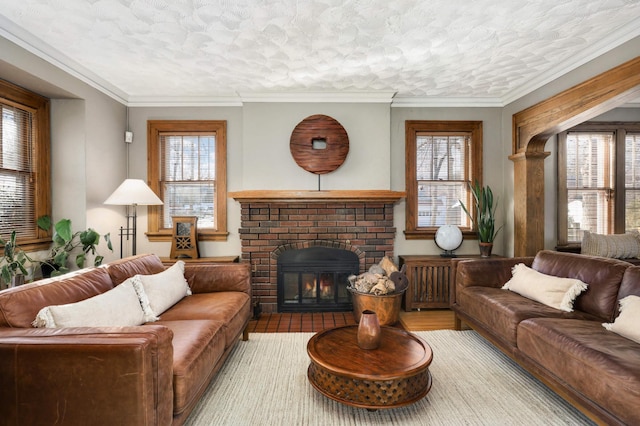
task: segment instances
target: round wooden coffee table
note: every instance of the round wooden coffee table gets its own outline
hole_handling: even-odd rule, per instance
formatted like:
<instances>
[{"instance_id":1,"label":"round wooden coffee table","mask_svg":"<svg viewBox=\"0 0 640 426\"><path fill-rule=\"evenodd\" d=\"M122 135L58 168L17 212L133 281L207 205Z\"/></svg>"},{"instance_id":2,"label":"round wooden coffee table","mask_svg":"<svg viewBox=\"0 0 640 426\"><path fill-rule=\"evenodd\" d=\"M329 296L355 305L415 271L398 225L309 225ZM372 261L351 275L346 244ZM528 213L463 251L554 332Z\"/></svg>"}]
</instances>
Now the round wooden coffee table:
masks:
<instances>
[{"instance_id":1,"label":"round wooden coffee table","mask_svg":"<svg viewBox=\"0 0 640 426\"><path fill-rule=\"evenodd\" d=\"M430 346L420 337L397 328L382 327L382 337L380 347L374 350L362 350L357 344L357 324L323 330L313 336L307 344L307 351L311 361L307 371L308 378L313 387L327 397L348 405L370 409L395 408L413 403L425 396L431 388L432 378L428 369L433 356Z\"/></svg>"}]
</instances>

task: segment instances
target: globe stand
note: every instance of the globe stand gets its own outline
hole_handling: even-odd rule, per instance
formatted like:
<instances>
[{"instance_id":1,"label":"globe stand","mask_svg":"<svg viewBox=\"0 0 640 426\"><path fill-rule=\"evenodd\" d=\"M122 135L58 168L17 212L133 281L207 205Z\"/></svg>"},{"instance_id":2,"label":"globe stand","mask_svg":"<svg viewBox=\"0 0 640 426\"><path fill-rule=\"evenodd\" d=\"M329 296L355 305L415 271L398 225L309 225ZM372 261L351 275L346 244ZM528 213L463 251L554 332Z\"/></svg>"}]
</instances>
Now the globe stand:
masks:
<instances>
[{"instance_id":1,"label":"globe stand","mask_svg":"<svg viewBox=\"0 0 640 426\"><path fill-rule=\"evenodd\" d=\"M441 257L446 258L457 258L457 256L454 251L455 250L444 250L440 255Z\"/></svg>"},{"instance_id":2,"label":"globe stand","mask_svg":"<svg viewBox=\"0 0 640 426\"><path fill-rule=\"evenodd\" d=\"M434 239L435 244L443 251L440 256L444 258L453 258L457 257L454 252L457 249L462 245L463 237L461 230L456 225L442 225L436 232Z\"/></svg>"}]
</instances>

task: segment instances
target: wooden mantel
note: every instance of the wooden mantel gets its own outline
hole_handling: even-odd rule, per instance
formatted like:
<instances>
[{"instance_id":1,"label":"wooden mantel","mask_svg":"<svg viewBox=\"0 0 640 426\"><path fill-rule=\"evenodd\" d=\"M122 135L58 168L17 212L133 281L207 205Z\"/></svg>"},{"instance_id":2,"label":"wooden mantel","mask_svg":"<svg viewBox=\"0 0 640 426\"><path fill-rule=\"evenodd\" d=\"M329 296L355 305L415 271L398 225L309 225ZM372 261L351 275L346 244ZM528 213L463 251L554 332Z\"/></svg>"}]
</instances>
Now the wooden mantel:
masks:
<instances>
[{"instance_id":1,"label":"wooden mantel","mask_svg":"<svg viewBox=\"0 0 640 426\"><path fill-rule=\"evenodd\" d=\"M247 190L243 191L228 192L228 196L240 202L336 202L373 202L394 203L407 196L405 191L377 190L283 190Z\"/></svg>"}]
</instances>

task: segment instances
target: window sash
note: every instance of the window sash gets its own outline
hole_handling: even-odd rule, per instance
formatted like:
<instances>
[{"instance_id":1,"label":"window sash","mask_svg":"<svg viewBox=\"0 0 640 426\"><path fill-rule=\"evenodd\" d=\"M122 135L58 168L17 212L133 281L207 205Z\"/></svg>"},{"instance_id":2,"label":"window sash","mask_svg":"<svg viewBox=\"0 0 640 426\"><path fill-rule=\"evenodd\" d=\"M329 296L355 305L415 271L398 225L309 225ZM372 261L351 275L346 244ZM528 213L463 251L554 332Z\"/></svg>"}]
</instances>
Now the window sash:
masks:
<instances>
[{"instance_id":1,"label":"window sash","mask_svg":"<svg viewBox=\"0 0 640 426\"><path fill-rule=\"evenodd\" d=\"M613 195L615 184L615 178L613 174L615 157L615 132L574 131L568 132L563 145L565 162L564 170L566 206L566 243L576 243L581 241L584 231L601 234L607 234L613 232L615 206Z\"/></svg>"},{"instance_id":2,"label":"window sash","mask_svg":"<svg viewBox=\"0 0 640 426\"><path fill-rule=\"evenodd\" d=\"M635 229L640 229L640 165L640 123L630 122L586 122L558 135L558 246L580 244L584 230L602 234L623 233Z\"/></svg>"},{"instance_id":3,"label":"window sash","mask_svg":"<svg viewBox=\"0 0 640 426\"><path fill-rule=\"evenodd\" d=\"M216 138L215 134L205 133L187 133L183 134L163 133L160 136L161 154L161 185L164 204L162 208L163 228L168 229L173 227L172 216L194 216L198 217L197 227L203 229L216 229L216 221L214 205L215 197L215 169L216 157L215 144Z\"/></svg>"},{"instance_id":4,"label":"window sash","mask_svg":"<svg viewBox=\"0 0 640 426\"><path fill-rule=\"evenodd\" d=\"M640 133L628 133L625 138L625 229L628 231L635 229L640 231Z\"/></svg>"}]
</instances>

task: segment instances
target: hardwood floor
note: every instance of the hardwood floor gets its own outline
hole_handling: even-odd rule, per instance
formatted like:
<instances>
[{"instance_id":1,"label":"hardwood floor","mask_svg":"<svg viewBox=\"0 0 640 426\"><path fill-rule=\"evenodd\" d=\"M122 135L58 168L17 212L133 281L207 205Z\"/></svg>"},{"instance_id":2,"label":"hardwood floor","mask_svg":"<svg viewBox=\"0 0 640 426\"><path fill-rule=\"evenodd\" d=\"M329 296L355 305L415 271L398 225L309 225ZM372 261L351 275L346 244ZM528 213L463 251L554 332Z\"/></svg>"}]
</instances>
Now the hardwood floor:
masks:
<instances>
[{"instance_id":1,"label":"hardwood floor","mask_svg":"<svg viewBox=\"0 0 640 426\"><path fill-rule=\"evenodd\" d=\"M317 332L327 328L345 325L356 324L352 312L326 312L324 313L284 313L262 314L258 320L251 320L249 326L249 333L298 332ZM447 309L438 309L407 312L400 311L400 321L396 326L401 327L409 331L423 331L443 329L454 329L454 313Z\"/></svg>"},{"instance_id":2,"label":"hardwood floor","mask_svg":"<svg viewBox=\"0 0 640 426\"><path fill-rule=\"evenodd\" d=\"M407 331L426 331L446 329L455 329L455 319L454 312L448 309L434 309L432 310L428 310L405 312L400 312L400 322Z\"/></svg>"}]
</instances>

